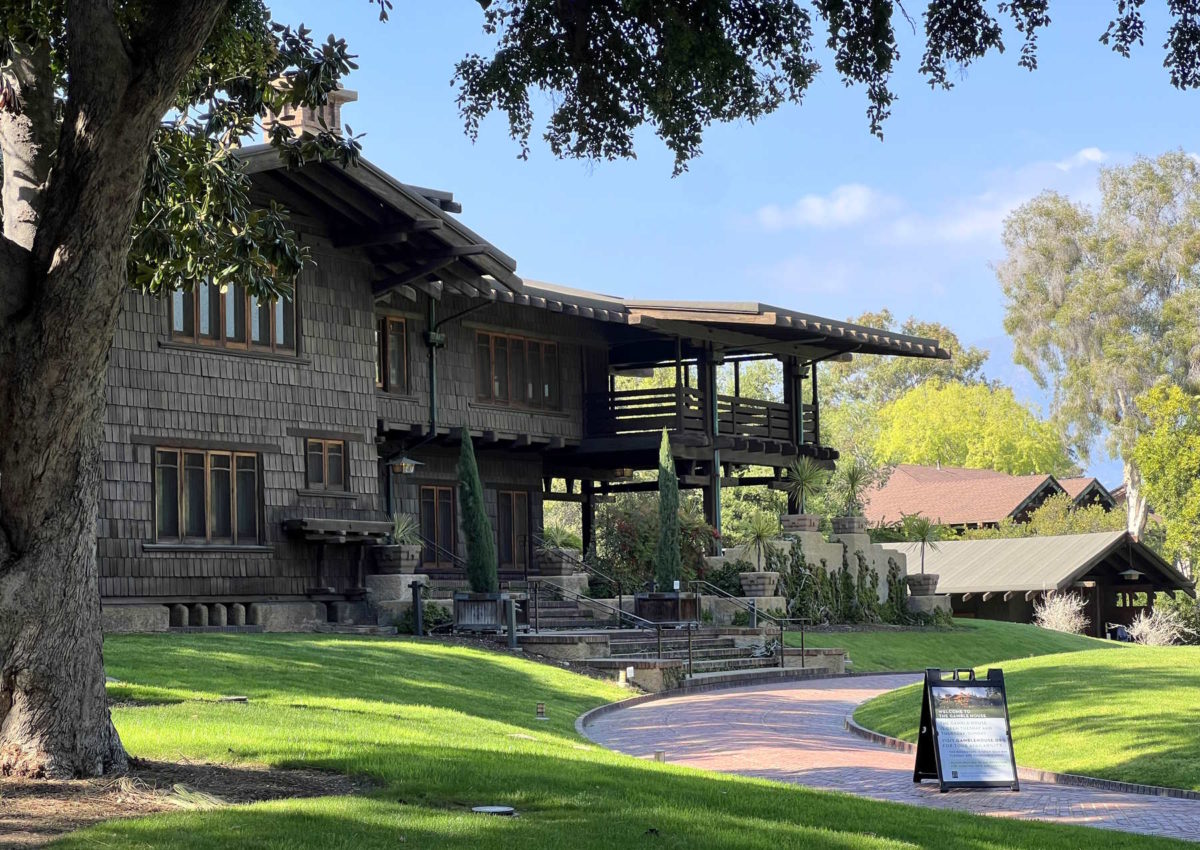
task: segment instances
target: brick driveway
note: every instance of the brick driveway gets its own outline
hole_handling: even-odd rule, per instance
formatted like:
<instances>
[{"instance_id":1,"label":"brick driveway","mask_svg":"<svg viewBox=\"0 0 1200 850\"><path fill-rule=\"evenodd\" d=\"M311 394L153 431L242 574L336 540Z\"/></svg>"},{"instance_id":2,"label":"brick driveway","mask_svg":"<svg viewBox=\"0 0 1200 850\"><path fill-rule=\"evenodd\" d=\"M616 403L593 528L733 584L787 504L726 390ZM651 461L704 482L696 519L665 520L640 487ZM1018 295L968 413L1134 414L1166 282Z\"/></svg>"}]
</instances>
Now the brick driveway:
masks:
<instances>
[{"instance_id":1,"label":"brick driveway","mask_svg":"<svg viewBox=\"0 0 1200 850\"><path fill-rule=\"evenodd\" d=\"M584 732L597 743L637 757L650 757L660 749L670 763L787 782L903 803L1014 818L1044 820L1200 841L1200 801L1148 796L1022 781L1020 793L1003 790L937 792L936 783L912 783L913 756L873 744L846 732L842 723L857 705L881 693L921 680L912 675L882 675L753 686L649 702L601 715Z\"/></svg>"}]
</instances>

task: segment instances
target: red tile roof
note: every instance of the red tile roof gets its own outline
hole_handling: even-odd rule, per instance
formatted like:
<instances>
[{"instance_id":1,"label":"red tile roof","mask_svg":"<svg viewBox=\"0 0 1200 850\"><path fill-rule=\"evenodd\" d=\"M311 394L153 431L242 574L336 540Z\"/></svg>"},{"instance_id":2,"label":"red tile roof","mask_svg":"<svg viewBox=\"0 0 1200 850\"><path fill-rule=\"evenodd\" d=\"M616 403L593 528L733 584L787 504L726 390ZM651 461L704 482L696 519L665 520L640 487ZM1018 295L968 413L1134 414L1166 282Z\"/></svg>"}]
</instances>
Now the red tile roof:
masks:
<instances>
[{"instance_id":1,"label":"red tile roof","mask_svg":"<svg viewBox=\"0 0 1200 850\"><path fill-rule=\"evenodd\" d=\"M1034 496L1043 493L1062 492L1052 475L1014 476L992 470L920 466L903 464L897 466L885 484L868 494L864 513L872 524L887 524L899 521L903 514L921 514L941 524L952 525L993 524L1016 514Z\"/></svg>"}]
</instances>

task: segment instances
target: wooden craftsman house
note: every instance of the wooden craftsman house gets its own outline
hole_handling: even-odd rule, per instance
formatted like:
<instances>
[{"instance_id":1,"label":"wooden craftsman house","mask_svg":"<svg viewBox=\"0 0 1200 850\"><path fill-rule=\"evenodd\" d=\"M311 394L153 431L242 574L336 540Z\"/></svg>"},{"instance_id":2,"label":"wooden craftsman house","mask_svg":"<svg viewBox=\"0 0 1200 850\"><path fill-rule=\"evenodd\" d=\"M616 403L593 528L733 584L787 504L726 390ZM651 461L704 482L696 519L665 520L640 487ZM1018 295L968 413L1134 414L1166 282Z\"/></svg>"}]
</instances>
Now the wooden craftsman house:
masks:
<instances>
[{"instance_id":1,"label":"wooden craftsman house","mask_svg":"<svg viewBox=\"0 0 1200 850\"><path fill-rule=\"evenodd\" d=\"M816 391L821 362L857 353L946 358L937 343L760 304L628 300L520 279L513 259L459 222L452 195L404 184L367 162L348 169L326 163L288 170L273 149L259 145L240 153L259 201L285 204L315 262L301 274L293 301L259 302L235 286L221 292L203 282L166 300L130 293L111 348L99 549L104 604L136 618L136 607L325 601L338 618L351 617L371 563L364 544L383 539L394 511L419 517L423 548L421 571L445 579L463 576L454 471L462 438L474 440L504 580L527 577L544 499L568 499L581 504L589 538L596 497L644 486L630 471L655 469L661 430L669 432L683 487L702 489L709 521L718 526L721 487L768 483L801 454L832 463L837 451L822 443ZM716 366L774 357L783 363L785 402L775 403L716 392ZM674 370L674 387L619 392L614 376L653 367ZM764 478L736 475L749 465L772 471ZM553 479L571 482L567 492L550 492Z\"/></svg>"}]
</instances>

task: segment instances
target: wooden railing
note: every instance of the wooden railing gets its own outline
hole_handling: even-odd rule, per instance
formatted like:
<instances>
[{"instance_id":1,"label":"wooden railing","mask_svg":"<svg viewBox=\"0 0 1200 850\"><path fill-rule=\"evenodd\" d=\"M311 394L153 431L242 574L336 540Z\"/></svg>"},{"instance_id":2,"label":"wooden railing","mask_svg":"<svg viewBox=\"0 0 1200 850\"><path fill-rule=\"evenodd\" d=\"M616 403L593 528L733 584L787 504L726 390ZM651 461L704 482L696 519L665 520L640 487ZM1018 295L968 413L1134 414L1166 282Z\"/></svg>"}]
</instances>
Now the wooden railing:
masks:
<instances>
[{"instance_id":1,"label":"wooden railing","mask_svg":"<svg viewBox=\"0 0 1200 850\"><path fill-rule=\"evenodd\" d=\"M697 389L686 387L670 387L587 394L585 398L586 429L589 436L616 436L655 433L665 428L671 432L706 432L708 418L703 394ZM719 395L717 399L718 434L790 442L792 438L791 413L788 405L740 397ZM815 418L811 406L803 405L801 409L801 444L815 444L814 433Z\"/></svg>"}]
</instances>

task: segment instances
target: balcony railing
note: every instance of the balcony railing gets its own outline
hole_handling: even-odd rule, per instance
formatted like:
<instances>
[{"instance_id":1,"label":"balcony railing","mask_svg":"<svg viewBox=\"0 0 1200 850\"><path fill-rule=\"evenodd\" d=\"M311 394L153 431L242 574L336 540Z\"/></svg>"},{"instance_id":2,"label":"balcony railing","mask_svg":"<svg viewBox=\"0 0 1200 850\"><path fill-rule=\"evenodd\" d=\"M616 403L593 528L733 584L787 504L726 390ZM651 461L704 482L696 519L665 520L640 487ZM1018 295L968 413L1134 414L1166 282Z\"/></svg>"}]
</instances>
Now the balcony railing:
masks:
<instances>
[{"instance_id":1,"label":"balcony railing","mask_svg":"<svg viewBox=\"0 0 1200 850\"><path fill-rule=\"evenodd\" d=\"M706 433L708 427L704 396L700 390L686 386L594 393L585 396L586 429L589 436L618 436L657 433L664 428L673 433ZM717 398L718 433L722 436L792 442L791 409L785 404L719 394ZM800 415L800 444L815 444L815 415L810 405L802 405Z\"/></svg>"}]
</instances>

